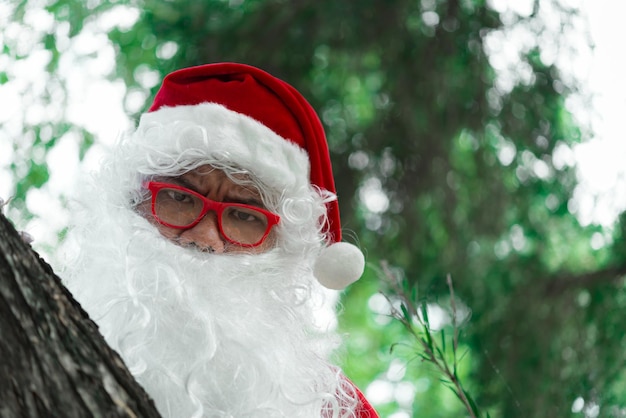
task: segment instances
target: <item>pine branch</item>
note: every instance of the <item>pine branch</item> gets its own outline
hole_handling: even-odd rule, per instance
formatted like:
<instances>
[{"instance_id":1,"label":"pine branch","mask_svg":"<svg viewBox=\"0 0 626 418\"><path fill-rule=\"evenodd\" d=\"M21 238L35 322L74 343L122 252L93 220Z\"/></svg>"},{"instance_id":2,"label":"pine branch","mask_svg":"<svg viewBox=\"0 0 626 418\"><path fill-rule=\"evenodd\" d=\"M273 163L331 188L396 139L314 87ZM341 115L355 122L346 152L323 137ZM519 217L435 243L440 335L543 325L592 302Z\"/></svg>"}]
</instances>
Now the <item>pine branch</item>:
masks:
<instances>
[{"instance_id":1,"label":"pine branch","mask_svg":"<svg viewBox=\"0 0 626 418\"><path fill-rule=\"evenodd\" d=\"M452 357L451 364L446 355L445 333L442 329L441 341L440 345L434 338L428 317L427 304L423 302L418 302L415 292L409 291L407 281L400 278L392 272L387 263L383 261L381 265L385 281L390 284L395 296L400 303L397 309L390 297L383 294L391 306L391 315L401 323L407 332L418 346L417 356L430 363L443 375L442 381L447 382L449 387L455 394L469 414L471 418L489 417L489 413L482 416L476 403L466 389L458 375L458 363L459 325L457 321L458 313L451 276L446 277L450 295L450 305L452 316L453 335L452 342Z\"/></svg>"}]
</instances>

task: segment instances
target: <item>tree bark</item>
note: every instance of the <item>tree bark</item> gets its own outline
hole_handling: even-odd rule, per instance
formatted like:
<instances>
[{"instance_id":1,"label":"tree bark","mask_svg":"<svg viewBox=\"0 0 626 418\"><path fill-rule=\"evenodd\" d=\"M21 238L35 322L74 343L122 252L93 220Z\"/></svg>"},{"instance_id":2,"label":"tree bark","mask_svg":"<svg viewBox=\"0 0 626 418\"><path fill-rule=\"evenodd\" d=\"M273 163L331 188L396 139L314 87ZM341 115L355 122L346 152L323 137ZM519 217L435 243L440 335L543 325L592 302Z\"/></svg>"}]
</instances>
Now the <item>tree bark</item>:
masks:
<instances>
[{"instance_id":1,"label":"tree bark","mask_svg":"<svg viewBox=\"0 0 626 418\"><path fill-rule=\"evenodd\" d=\"M64 417L68 418L103 417L160 417L153 402L129 372L116 352L110 348L86 313L72 297L52 270L20 237L8 220L0 212L0 417Z\"/></svg>"},{"instance_id":2,"label":"tree bark","mask_svg":"<svg viewBox=\"0 0 626 418\"><path fill-rule=\"evenodd\" d=\"M626 275L626 264L620 264L620 265L608 267L604 269L583 273L576 275L560 275L547 282L545 289L548 296L556 295L573 288L590 288L598 285L616 282L619 280L623 280Z\"/></svg>"}]
</instances>

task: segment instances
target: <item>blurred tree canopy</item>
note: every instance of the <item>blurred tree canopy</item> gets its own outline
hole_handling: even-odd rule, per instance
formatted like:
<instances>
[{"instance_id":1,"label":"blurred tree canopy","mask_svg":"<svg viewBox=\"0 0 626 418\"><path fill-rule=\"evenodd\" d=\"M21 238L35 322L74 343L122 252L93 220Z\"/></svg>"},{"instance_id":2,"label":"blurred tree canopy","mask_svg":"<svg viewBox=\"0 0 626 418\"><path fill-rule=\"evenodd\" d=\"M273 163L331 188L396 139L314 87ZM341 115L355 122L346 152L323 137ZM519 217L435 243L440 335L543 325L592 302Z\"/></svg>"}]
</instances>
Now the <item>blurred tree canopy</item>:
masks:
<instances>
[{"instance_id":1,"label":"blurred tree canopy","mask_svg":"<svg viewBox=\"0 0 626 418\"><path fill-rule=\"evenodd\" d=\"M456 417L463 414L452 393L440 384L436 373L405 350L389 350L393 344L407 340L400 326L389 319L377 291L389 291L380 276L379 261L387 260L423 300L445 308L449 296L445 276L451 274L457 295L472 313L461 331L465 354L462 373L479 405L494 417L626 416L625 327L620 314L626 307L625 217L611 227L580 226L572 194L577 181L571 157L572 146L589 136L566 108L566 99L577 90L576 82L568 78L545 50L567 48L561 37L580 17L557 0L534 1L528 15L498 11L484 0L303 0L288 2L281 0L47 0L12 0L12 20L24 23L31 7L42 7L55 21L41 39L47 51L48 82L62 85L58 64L66 44L104 16L136 16L130 25L111 25L106 33L115 50L115 65L107 76L125 81L127 113L135 117L145 110L162 77L173 69L210 62L235 61L258 66L296 86L319 112L328 134L346 238L357 242L366 252L369 264L366 276L343 295L340 328L349 336L341 360L346 371L377 403L382 416ZM60 115L55 121L23 123L22 140L14 142L14 154L25 157L28 163L13 161L15 205L22 208L28 189L41 187L49 178L44 157L61 134L78 129L81 158L94 141L93 132L72 126ZM499 52L512 47L506 41L521 29L534 41L523 45L508 68L493 64ZM2 54L18 62L28 55L4 39ZM61 106L65 99L43 88L44 101ZM546 7L558 18L557 29L545 22ZM11 73L0 68L0 84L11 81Z\"/></svg>"}]
</instances>

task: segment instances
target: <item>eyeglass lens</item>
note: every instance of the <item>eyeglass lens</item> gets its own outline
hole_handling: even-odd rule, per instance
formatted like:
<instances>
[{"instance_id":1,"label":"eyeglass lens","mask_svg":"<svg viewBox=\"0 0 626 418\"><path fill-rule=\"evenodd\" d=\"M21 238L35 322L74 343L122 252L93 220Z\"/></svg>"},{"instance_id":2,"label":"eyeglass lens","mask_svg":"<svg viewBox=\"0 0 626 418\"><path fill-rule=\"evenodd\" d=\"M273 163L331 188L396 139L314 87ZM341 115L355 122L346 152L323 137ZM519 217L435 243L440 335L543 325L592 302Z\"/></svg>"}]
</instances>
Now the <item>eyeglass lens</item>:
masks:
<instances>
[{"instance_id":1,"label":"eyeglass lens","mask_svg":"<svg viewBox=\"0 0 626 418\"><path fill-rule=\"evenodd\" d=\"M217 216L221 231L229 240L246 245L252 245L257 243L263 238L267 231L269 222L265 214L247 205L231 204L225 204L221 211L217 209ZM193 224L202 214L205 202L198 196L178 189L164 188L157 191L154 208L155 214L159 220L176 227L187 227Z\"/></svg>"}]
</instances>

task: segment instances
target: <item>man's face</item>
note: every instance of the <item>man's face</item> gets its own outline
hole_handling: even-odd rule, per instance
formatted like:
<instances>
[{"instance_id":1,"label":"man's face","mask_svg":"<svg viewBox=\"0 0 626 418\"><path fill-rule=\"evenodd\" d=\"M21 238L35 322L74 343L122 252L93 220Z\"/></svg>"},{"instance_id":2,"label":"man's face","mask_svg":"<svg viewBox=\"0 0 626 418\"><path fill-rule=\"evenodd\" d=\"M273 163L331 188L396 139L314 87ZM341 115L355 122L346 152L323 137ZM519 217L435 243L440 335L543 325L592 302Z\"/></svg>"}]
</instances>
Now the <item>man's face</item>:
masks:
<instances>
[{"instance_id":1,"label":"man's face","mask_svg":"<svg viewBox=\"0 0 626 418\"><path fill-rule=\"evenodd\" d=\"M173 222L160 216L162 222L157 221L152 211L152 199L148 199L137 206L138 212L156 226L160 233L165 237L182 246L215 253L237 252L260 253L266 251L274 246L276 240L274 228L269 231L269 235L258 245L252 246L239 245L233 241L233 236L226 238L222 232L228 233L228 219L236 219L239 224L248 228L251 222L258 222L257 217L251 216L246 212L236 209L234 213L226 211L222 213L222 229L220 229L217 213L211 209L196 224L189 228L171 227L162 223ZM256 188L235 183L222 171L209 166L203 166L177 177L167 177L155 179L161 182L182 187L216 202L243 204L266 210L263 205L261 196ZM182 200L196 199L196 206L202 206L202 202L191 195L183 197L184 191L171 189L169 193L172 197L172 203L183 204ZM158 198L155 204L157 215L160 207L165 207ZM159 195L164 196L169 192L163 191ZM175 209L175 213L182 210Z\"/></svg>"}]
</instances>

